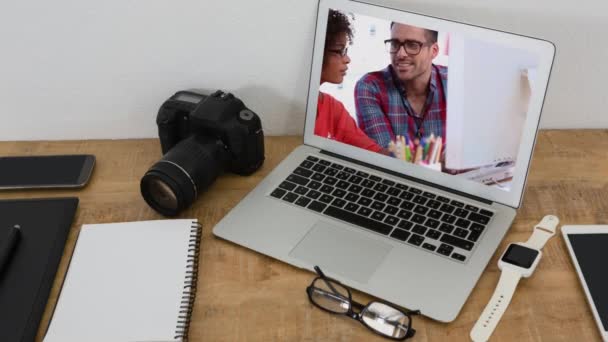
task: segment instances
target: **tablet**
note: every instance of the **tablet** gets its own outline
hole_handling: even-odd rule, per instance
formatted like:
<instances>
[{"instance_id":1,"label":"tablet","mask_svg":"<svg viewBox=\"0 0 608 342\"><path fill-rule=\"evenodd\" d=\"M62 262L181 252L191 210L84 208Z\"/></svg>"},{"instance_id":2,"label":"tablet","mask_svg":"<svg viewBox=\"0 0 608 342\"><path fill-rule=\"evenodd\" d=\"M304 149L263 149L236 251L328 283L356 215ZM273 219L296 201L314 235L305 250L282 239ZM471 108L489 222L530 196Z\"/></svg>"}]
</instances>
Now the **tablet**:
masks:
<instances>
[{"instance_id":1,"label":"tablet","mask_svg":"<svg viewBox=\"0 0 608 342\"><path fill-rule=\"evenodd\" d=\"M608 225L581 225L579 226L562 226L562 233L574 265L595 319L600 331L602 337L604 341L608 341L608 274L607 270L608 250Z\"/></svg>"}]
</instances>

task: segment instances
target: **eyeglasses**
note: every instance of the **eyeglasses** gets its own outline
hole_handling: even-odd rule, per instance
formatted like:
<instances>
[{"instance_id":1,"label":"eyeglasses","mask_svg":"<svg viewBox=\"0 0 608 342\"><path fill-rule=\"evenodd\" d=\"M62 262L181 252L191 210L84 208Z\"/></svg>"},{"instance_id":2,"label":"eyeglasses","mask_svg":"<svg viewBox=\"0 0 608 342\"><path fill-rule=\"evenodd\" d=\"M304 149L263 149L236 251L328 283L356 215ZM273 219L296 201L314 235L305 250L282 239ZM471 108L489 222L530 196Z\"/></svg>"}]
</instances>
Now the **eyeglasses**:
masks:
<instances>
[{"instance_id":1,"label":"eyeglasses","mask_svg":"<svg viewBox=\"0 0 608 342\"><path fill-rule=\"evenodd\" d=\"M413 40L406 40L402 42L396 39L388 39L384 41L387 52L394 54L398 52L401 48L403 46L407 54L412 56L417 55L421 52L422 47L428 43L425 43Z\"/></svg>"},{"instance_id":2,"label":"eyeglasses","mask_svg":"<svg viewBox=\"0 0 608 342\"><path fill-rule=\"evenodd\" d=\"M338 54L339 55L342 57L344 57L346 56L348 52L348 48L346 47L345 47L341 49L327 49L326 51Z\"/></svg>"},{"instance_id":3,"label":"eyeglasses","mask_svg":"<svg viewBox=\"0 0 608 342\"><path fill-rule=\"evenodd\" d=\"M396 340L404 340L415 335L415 331L412 327L412 320L411 316L421 314L418 310L409 312L405 312L395 307L390 304L377 301L373 301L365 306L352 300L352 296L350 290L339 282L325 276L319 267L315 266L314 268L318 275L306 289L310 301L316 306L330 313L347 315L347 316L360 322L375 333L388 338Z\"/></svg>"}]
</instances>

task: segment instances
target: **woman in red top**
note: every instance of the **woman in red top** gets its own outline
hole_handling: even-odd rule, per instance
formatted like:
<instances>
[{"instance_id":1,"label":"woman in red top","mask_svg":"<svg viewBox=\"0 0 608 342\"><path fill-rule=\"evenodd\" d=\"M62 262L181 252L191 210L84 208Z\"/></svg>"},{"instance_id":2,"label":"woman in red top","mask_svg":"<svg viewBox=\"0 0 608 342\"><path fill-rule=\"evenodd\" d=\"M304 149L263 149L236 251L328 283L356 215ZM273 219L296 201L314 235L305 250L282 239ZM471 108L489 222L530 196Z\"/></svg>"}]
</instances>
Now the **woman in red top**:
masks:
<instances>
[{"instance_id":1,"label":"woman in red top","mask_svg":"<svg viewBox=\"0 0 608 342\"><path fill-rule=\"evenodd\" d=\"M319 92L317 112L314 134L375 152L388 153L373 140L366 135L362 130L358 128L355 121L349 114L342 103L327 93ZM325 48L320 83L322 84L326 82L337 84L342 83L350 62L347 52L347 45L352 39L353 35L349 20L343 13L330 9L328 20Z\"/></svg>"}]
</instances>

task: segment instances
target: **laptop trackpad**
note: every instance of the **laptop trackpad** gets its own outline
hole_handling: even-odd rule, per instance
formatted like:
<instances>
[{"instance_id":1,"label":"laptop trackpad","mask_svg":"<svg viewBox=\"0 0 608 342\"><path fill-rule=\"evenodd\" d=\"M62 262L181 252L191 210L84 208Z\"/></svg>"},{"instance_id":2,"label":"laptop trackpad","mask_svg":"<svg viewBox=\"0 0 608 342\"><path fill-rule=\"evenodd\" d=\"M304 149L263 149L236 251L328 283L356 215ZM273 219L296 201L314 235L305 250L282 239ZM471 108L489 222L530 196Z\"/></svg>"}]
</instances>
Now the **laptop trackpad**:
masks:
<instances>
[{"instance_id":1,"label":"laptop trackpad","mask_svg":"<svg viewBox=\"0 0 608 342\"><path fill-rule=\"evenodd\" d=\"M393 246L370 238L361 233L350 231L323 221L318 221L307 234L290 253L290 256L304 261L310 264L319 266L323 270L328 270L365 284L391 250Z\"/></svg>"}]
</instances>

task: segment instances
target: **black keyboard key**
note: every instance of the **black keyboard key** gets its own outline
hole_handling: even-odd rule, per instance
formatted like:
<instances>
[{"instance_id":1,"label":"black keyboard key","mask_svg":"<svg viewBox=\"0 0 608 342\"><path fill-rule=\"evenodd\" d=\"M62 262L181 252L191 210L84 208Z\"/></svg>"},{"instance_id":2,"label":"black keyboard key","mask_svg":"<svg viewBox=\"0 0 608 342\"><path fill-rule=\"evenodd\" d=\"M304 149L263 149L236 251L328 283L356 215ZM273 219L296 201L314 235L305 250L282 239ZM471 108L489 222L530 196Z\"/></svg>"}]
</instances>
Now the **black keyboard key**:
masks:
<instances>
[{"instance_id":1,"label":"black keyboard key","mask_svg":"<svg viewBox=\"0 0 608 342\"><path fill-rule=\"evenodd\" d=\"M402 229L409 230L413 227L413 223L409 221L405 220L401 220L398 225L398 227Z\"/></svg>"},{"instance_id":2,"label":"black keyboard key","mask_svg":"<svg viewBox=\"0 0 608 342\"><path fill-rule=\"evenodd\" d=\"M432 199L436 198L436 195L432 193L428 192L424 192L423 195L425 197Z\"/></svg>"},{"instance_id":3,"label":"black keyboard key","mask_svg":"<svg viewBox=\"0 0 608 342\"><path fill-rule=\"evenodd\" d=\"M381 183L377 183L373 188L375 190L380 192L384 192L388 187L388 186Z\"/></svg>"},{"instance_id":4,"label":"black keyboard key","mask_svg":"<svg viewBox=\"0 0 608 342\"><path fill-rule=\"evenodd\" d=\"M408 239L408 243L410 243L416 246L420 246L423 242L424 241L424 237L416 234L412 234L412 236Z\"/></svg>"},{"instance_id":5,"label":"black keyboard key","mask_svg":"<svg viewBox=\"0 0 608 342\"><path fill-rule=\"evenodd\" d=\"M411 187L410 187L408 191L414 194L422 194L423 192L423 191L417 188Z\"/></svg>"},{"instance_id":6,"label":"black keyboard key","mask_svg":"<svg viewBox=\"0 0 608 342\"><path fill-rule=\"evenodd\" d=\"M398 216L403 219L408 219L412 216L412 212L404 210L400 210L402 211L399 211Z\"/></svg>"},{"instance_id":7,"label":"black keyboard key","mask_svg":"<svg viewBox=\"0 0 608 342\"><path fill-rule=\"evenodd\" d=\"M332 177L336 175L338 172L339 171L333 168L327 168L324 173L324 174L328 176L332 176Z\"/></svg>"},{"instance_id":8,"label":"black keyboard key","mask_svg":"<svg viewBox=\"0 0 608 342\"><path fill-rule=\"evenodd\" d=\"M381 221L386 217L386 214L383 213L378 211L375 211L371 216L371 218L376 220Z\"/></svg>"},{"instance_id":9,"label":"black keyboard key","mask_svg":"<svg viewBox=\"0 0 608 342\"><path fill-rule=\"evenodd\" d=\"M428 243L425 243L421 246L424 248L431 251L435 251L436 250L436 246L433 245Z\"/></svg>"},{"instance_id":10,"label":"black keyboard key","mask_svg":"<svg viewBox=\"0 0 608 342\"><path fill-rule=\"evenodd\" d=\"M365 179L361 184L361 186L368 188L371 188L377 183L368 179Z\"/></svg>"},{"instance_id":11,"label":"black keyboard key","mask_svg":"<svg viewBox=\"0 0 608 342\"><path fill-rule=\"evenodd\" d=\"M412 228L412 232L422 235L426 234L427 228L421 225L415 225L413 229Z\"/></svg>"},{"instance_id":12,"label":"black keyboard key","mask_svg":"<svg viewBox=\"0 0 608 342\"><path fill-rule=\"evenodd\" d=\"M345 167L339 164L333 163L331 166L331 167L336 169L339 170L343 170L344 168Z\"/></svg>"},{"instance_id":13,"label":"black keyboard key","mask_svg":"<svg viewBox=\"0 0 608 342\"><path fill-rule=\"evenodd\" d=\"M440 218L443 214L439 211L435 210L430 210L428 214L428 216L434 219L440 219Z\"/></svg>"},{"instance_id":14,"label":"black keyboard key","mask_svg":"<svg viewBox=\"0 0 608 342\"><path fill-rule=\"evenodd\" d=\"M466 218L469 213L470 212L464 209L459 208L454 211L453 215L458 216L456 217Z\"/></svg>"},{"instance_id":15,"label":"black keyboard key","mask_svg":"<svg viewBox=\"0 0 608 342\"><path fill-rule=\"evenodd\" d=\"M425 215L428 211L429 209L423 206L419 205L417 205L414 210L414 214L415 213L422 215Z\"/></svg>"},{"instance_id":16,"label":"black keyboard key","mask_svg":"<svg viewBox=\"0 0 608 342\"><path fill-rule=\"evenodd\" d=\"M308 169L309 169L314 166L314 163L308 160L303 161L300 165L300 167L302 167Z\"/></svg>"},{"instance_id":17,"label":"black keyboard key","mask_svg":"<svg viewBox=\"0 0 608 342\"><path fill-rule=\"evenodd\" d=\"M408 188L407 186L403 184L398 183L394 186L401 190L407 190Z\"/></svg>"},{"instance_id":18,"label":"black keyboard key","mask_svg":"<svg viewBox=\"0 0 608 342\"><path fill-rule=\"evenodd\" d=\"M441 233L438 231L433 229L429 229L425 235L427 237L436 240L441 236Z\"/></svg>"},{"instance_id":19,"label":"black keyboard key","mask_svg":"<svg viewBox=\"0 0 608 342\"><path fill-rule=\"evenodd\" d=\"M332 186L328 185L323 185L320 189L319 191L323 192L321 193L329 194L333 192L334 188Z\"/></svg>"},{"instance_id":20,"label":"black keyboard key","mask_svg":"<svg viewBox=\"0 0 608 342\"><path fill-rule=\"evenodd\" d=\"M474 231L476 231L480 233L485 229L485 226L477 223L472 223L470 227L469 226L469 230Z\"/></svg>"},{"instance_id":21,"label":"black keyboard key","mask_svg":"<svg viewBox=\"0 0 608 342\"><path fill-rule=\"evenodd\" d=\"M299 196L295 194L290 192L291 193L287 193L283 198L283 200L288 202L293 203Z\"/></svg>"},{"instance_id":22,"label":"black keyboard key","mask_svg":"<svg viewBox=\"0 0 608 342\"><path fill-rule=\"evenodd\" d=\"M324 208L328 205L317 201L313 201L308 207L308 209L311 209L315 211L322 212Z\"/></svg>"},{"instance_id":23,"label":"black keyboard key","mask_svg":"<svg viewBox=\"0 0 608 342\"><path fill-rule=\"evenodd\" d=\"M390 197L387 202L389 204L394 206L398 206L401 202L401 200L395 197Z\"/></svg>"},{"instance_id":24,"label":"black keyboard key","mask_svg":"<svg viewBox=\"0 0 608 342\"><path fill-rule=\"evenodd\" d=\"M451 225L446 223L442 223L439 228L440 231L450 234L454 229L455 227Z\"/></svg>"},{"instance_id":25,"label":"black keyboard key","mask_svg":"<svg viewBox=\"0 0 608 342\"><path fill-rule=\"evenodd\" d=\"M437 200L444 203L449 203L450 201L450 199L446 197L440 196L439 197L438 195Z\"/></svg>"},{"instance_id":26,"label":"black keyboard key","mask_svg":"<svg viewBox=\"0 0 608 342\"><path fill-rule=\"evenodd\" d=\"M483 209L481 209L479 213L482 215L489 216L487 217L491 217L495 214L493 212Z\"/></svg>"},{"instance_id":27,"label":"black keyboard key","mask_svg":"<svg viewBox=\"0 0 608 342\"><path fill-rule=\"evenodd\" d=\"M338 181L335 186L338 188L346 190L344 189L347 189L350 185L351 184L345 181Z\"/></svg>"},{"instance_id":28,"label":"black keyboard key","mask_svg":"<svg viewBox=\"0 0 608 342\"><path fill-rule=\"evenodd\" d=\"M294 192L300 195L304 195L308 192L308 188L302 186L298 186L295 190Z\"/></svg>"},{"instance_id":29,"label":"black keyboard key","mask_svg":"<svg viewBox=\"0 0 608 342\"><path fill-rule=\"evenodd\" d=\"M349 203L345 206L344 210L345 209L351 212L355 212L358 208L359 210L359 205L358 205L354 203Z\"/></svg>"},{"instance_id":30,"label":"black keyboard key","mask_svg":"<svg viewBox=\"0 0 608 342\"><path fill-rule=\"evenodd\" d=\"M381 193L377 193L373 198L376 200L383 202L387 200L388 196L388 195Z\"/></svg>"},{"instance_id":31,"label":"black keyboard key","mask_svg":"<svg viewBox=\"0 0 608 342\"><path fill-rule=\"evenodd\" d=\"M372 208L376 210L382 210L386 205L384 203L376 201L374 201L371 205Z\"/></svg>"},{"instance_id":32,"label":"black keyboard key","mask_svg":"<svg viewBox=\"0 0 608 342\"><path fill-rule=\"evenodd\" d=\"M427 199L419 195L420 196L416 196L413 201L415 203L423 205L427 202Z\"/></svg>"},{"instance_id":33,"label":"black keyboard key","mask_svg":"<svg viewBox=\"0 0 608 342\"><path fill-rule=\"evenodd\" d=\"M372 200L368 198L362 197L356 202L364 206L369 206L371 204Z\"/></svg>"},{"instance_id":34,"label":"black keyboard key","mask_svg":"<svg viewBox=\"0 0 608 342\"><path fill-rule=\"evenodd\" d=\"M350 192L358 194L358 193L362 191L363 188L361 186L357 185L353 185L355 184L351 185L349 189L348 189Z\"/></svg>"},{"instance_id":35,"label":"black keyboard key","mask_svg":"<svg viewBox=\"0 0 608 342\"><path fill-rule=\"evenodd\" d=\"M458 227L465 229L467 229L471 223L471 222L465 219L458 219L455 224Z\"/></svg>"},{"instance_id":36,"label":"black keyboard key","mask_svg":"<svg viewBox=\"0 0 608 342\"><path fill-rule=\"evenodd\" d=\"M319 181L318 182L322 181L325 177L323 174L319 173L315 173L311 178L312 179L315 181Z\"/></svg>"},{"instance_id":37,"label":"black keyboard key","mask_svg":"<svg viewBox=\"0 0 608 342\"><path fill-rule=\"evenodd\" d=\"M358 171L357 170L356 175L362 177L362 178L366 178L370 175L367 173L362 171Z\"/></svg>"},{"instance_id":38,"label":"black keyboard key","mask_svg":"<svg viewBox=\"0 0 608 342\"><path fill-rule=\"evenodd\" d=\"M313 170L318 172L320 173L324 171L325 171L326 167L320 164L315 165L312 169L313 169Z\"/></svg>"},{"instance_id":39,"label":"black keyboard key","mask_svg":"<svg viewBox=\"0 0 608 342\"><path fill-rule=\"evenodd\" d=\"M474 206L470 205L466 204L468 205L465 205L465 209L466 209L473 212L477 212L478 210L478 208Z\"/></svg>"},{"instance_id":40,"label":"black keyboard key","mask_svg":"<svg viewBox=\"0 0 608 342\"><path fill-rule=\"evenodd\" d=\"M383 179L379 177L374 175L370 175L369 178L371 180L377 182L382 180Z\"/></svg>"},{"instance_id":41,"label":"black keyboard key","mask_svg":"<svg viewBox=\"0 0 608 342\"><path fill-rule=\"evenodd\" d=\"M324 203L331 203L334 199L334 197L326 194L324 194L319 198L319 202L320 201Z\"/></svg>"},{"instance_id":42,"label":"black keyboard key","mask_svg":"<svg viewBox=\"0 0 608 342\"><path fill-rule=\"evenodd\" d=\"M415 223L421 224L425 222L426 218L425 216L417 214L416 214L411 218L411 222L412 221Z\"/></svg>"},{"instance_id":43,"label":"black keyboard key","mask_svg":"<svg viewBox=\"0 0 608 342\"><path fill-rule=\"evenodd\" d=\"M439 227L440 223L439 221L429 218L429 220L428 218L424 224L424 225L430 228L431 228L435 229Z\"/></svg>"},{"instance_id":44,"label":"black keyboard key","mask_svg":"<svg viewBox=\"0 0 608 342\"><path fill-rule=\"evenodd\" d=\"M339 172L336 176L336 178L340 179L341 180L347 180L350 176L350 174L344 171Z\"/></svg>"},{"instance_id":45,"label":"black keyboard key","mask_svg":"<svg viewBox=\"0 0 608 342\"><path fill-rule=\"evenodd\" d=\"M372 210L366 207L362 207L356 212L360 215L368 217L372 212Z\"/></svg>"},{"instance_id":46,"label":"black keyboard key","mask_svg":"<svg viewBox=\"0 0 608 342\"><path fill-rule=\"evenodd\" d=\"M344 198L348 201L352 202L356 202L359 198L359 196L355 194L351 193L348 193L346 197Z\"/></svg>"},{"instance_id":47,"label":"black keyboard key","mask_svg":"<svg viewBox=\"0 0 608 342\"><path fill-rule=\"evenodd\" d=\"M345 167L344 170L346 172L352 174L356 173L356 170L348 167Z\"/></svg>"},{"instance_id":48,"label":"black keyboard key","mask_svg":"<svg viewBox=\"0 0 608 342\"><path fill-rule=\"evenodd\" d=\"M307 178L313 175L313 171L303 168L299 167L292 172L295 174L300 176L307 177Z\"/></svg>"},{"instance_id":49,"label":"black keyboard key","mask_svg":"<svg viewBox=\"0 0 608 342\"><path fill-rule=\"evenodd\" d=\"M465 261L466 257L462 255L457 253L453 253L451 256L451 258L455 259L459 261Z\"/></svg>"},{"instance_id":50,"label":"black keyboard key","mask_svg":"<svg viewBox=\"0 0 608 342\"><path fill-rule=\"evenodd\" d=\"M308 198L301 196L295 202L296 205L302 206L304 207L309 204L312 200L309 198Z\"/></svg>"},{"instance_id":51,"label":"black keyboard key","mask_svg":"<svg viewBox=\"0 0 608 342\"><path fill-rule=\"evenodd\" d=\"M394 186L395 184L395 182L391 180L385 179L381 181L383 182L382 183L389 186Z\"/></svg>"},{"instance_id":52,"label":"black keyboard key","mask_svg":"<svg viewBox=\"0 0 608 342\"><path fill-rule=\"evenodd\" d=\"M386 192L388 194L392 196L398 196L401 192L402 191L394 187L390 187Z\"/></svg>"},{"instance_id":53,"label":"black keyboard key","mask_svg":"<svg viewBox=\"0 0 608 342\"><path fill-rule=\"evenodd\" d=\"M476 231L470 231L469 236L468 235L467 239L473 242L476 242L479 238L481 234L480 232Z\"/></svg>"},{"instance_id":54,"label":"black keyboard key","mask_svg":"<svg viewBox=\"0 0 608 342\"><path fill-rule=\"evenodd\" d=\"M406 202L404 201L400 206L400 208L408 210L412 210L415 206L415 204L411 202Z\"/></svg>"},{"instance_id":55,"label":"black keyboard key","mask_svg":"<svg viewBox=\"0 0 608 342\"><path fill-rule=\"evenodd\" d=\"M465 238L466 238L469 232L469 231L460 228L456 228L454 232L454 235L458 237Z\"/></svg>"},{"instance_id":56,"label":"black keyboard key","mask_svg":"<svg viewBox=\"0 0 608 342\"><path fill-rule=\"evenodd\" d=\"M318 163L324 165L324 166L328 166L331 165L331 162L330 162L326 160L322 160L322 159L318 161Z\"/></svg>"},{"instance_id":57,"label":"black keyboard key","mask_svg":"<svg viewBox=\"0 0 608 342\"><path fill-rule=\"evenodd\" d=\"M312 199L317 199L320 195L321 197L321 193L315 190L311 190L305 195L308 197Z\"/></svg>"},{"instance_id":58,"label":"black keyboard key","mask_svg":"<svg viewBox=\"0 0 608 342\"><path fill-rule=\"evenodd\" d=\"M403 192L399 195L399 199L400 198L407 201L411 201L414 197L415 195L409 192Z\"/></svg>"},{"instance_id":59,"label":"black keyboard key","mask_svg":"<svg viewBox=\"0 0 608 342\"><path fill-rule=\"evenodd\" d=\"M349 182L354 183L352 184L357 184L357 185L361 183L363 179L362 177L358 176L354 175L356 176L352 176L349 178Z\"/></svg>"},{"instance_id":60,"label":"black keyboard key","mask_svg":"<svg viewBox=\"0 0 608 342\"><path fill-rule=\"evenodd\" d=\"M347 193L347 192L341 189L335 189L332 194L334 196L339 198L343 198Z\"/></svg>"},{"instance_id":61,"label":"black keyboard key","mask_svg":"<svg viewBox=\"0 0 608 342\"><path fill-rule=\"evenodd\" d=\"M398 223L399 221L399 219L393 216L389 215L388 215L384 221L384 223L386 223L390 225L394 225Z\"/></svg>"},{"instance_id":62,"label":"black keyboard key","mask_svg":"<svg viewBox=\"0 0 608 342\"><path fill-rule=\"evenodd\" d=\"M340 208L342 208L347 202L341 199L337 198L330 204L333 206Z\"/></svg>"},{"instance_id":63,"label":"black keyboard key","mask_svg":"<svg viewBox=\"0 0 608 342\"><path fill-rule=\"evenodd\" d=\"M454 216L448 214L444 214L441 220L444 222L451 224L453 224L456 220L457 218Z\"/></svg>"},{"instance_id":64,"label":"black keyboard key","mask_svg":"<svg viewBox=\"0 0 608 342\"><path fill-rule=\"evenodd\" d=\"M322 185L321 183L315 181L311 181L307 186L312 189L314 190L318 190Z\"/></svg>"},{"instance_id":65,"label":"black keyboard key","mask_svg":"<svg viewBox=\"0 0 608 342\"><path fill-rule=\"evenodd\" d=\"M313 162L317 162L319 159L316 157L312 156L308 156L306 159Z\"/></svg>"},{"instance_id":66,"label":"black keyboard key","mask_svg":"<svg viewBox=\"0 0 608 342\"><path fill-rule=\"evenodd\" d=\"M451 254L454 248L451 246L445 244L441 244L438 249L437 252L443 255L448 256Z\"/></svg>"},{"instance_id":67,"label":"black keyboard key","mask_svg":"<svg viewBox=\"0 0 608 342\"><path fill-rule=\"evenodd\" d=\"M456 200L453 200L449 203L452 205L456 207L462 208L464 207L464 203L461 202Z\"/></svg>"},{"instance_id":68,"label":"black keyboard key","mask_svg":"<svg viewBox=\"0 0 608 342\"><path fill-rule=\"evenodd\" d=\"M469 214L468 219L472 221L480 224L485 225L489 222L490 218L486 216L476 213L470 213L470 216Z\"/></svg>"},{"instance_id":69,"label":"black keyboard key","mask_svg":"<svg viewBox=\"0 0 608 342\"><path fill-rule=\"evenodd\" d=\"M372 198L376 193L375 191L368 189L364 189L361 193L361 195L365 197Z\"/></svg>"},{"instance_id":70,"label":"black keyboard key","mask_svg":"<svg viewBox=\"0 0 608 342\"><path fill-rule=\"evenodd\" d=\"M281 188L290 191L296 188L297 186L298 185L285 181L284 181L278 186Z\"/></svg>"},{"instance_id":71,"label":"black keyboard key","mask_svg":"<svg viewBox=\"0 0 608 342\"><path fill-rule=\"evenodd\" d=\"M431 208L433 209L437 209L441 206L441 202L434 200L429 200L426 205L426 206Z\"/></svg>"},{"instance_id":72,"label":"black keyboard key","mask_svg":"<svg viewBox=\"0 0 608 342\"><path fill-rule=\"evenodd\" d=\"M382 234L387 235L392 231L392 227L383 223L375 221L371 219L354 214L348 211L337 208L330 206L324 213L329 216L360 226L365 228Z\"/></svg>"},{"instance_id":73,"label":"black keyboard key","mask_svg":"<svg viewBox=\"0 0 608 342\"><path fill-rule=\"evenodd\" d=\"M406 241L411 234L412 233L399 229L395 229L391 234L390 236L397 239L402 241Z\"/></svg>"},{"instance_id":74,"label":"black keyboard key","mask_svg":"<svg viewBox=\"0 0 608 342\"><path fill-rule=\"evenodd\" d=\"M473 247L474 246L473 242L456 237L447 234L443 234L443 235L440 240L440 241L445 243L451 245L470 251Z\"/></svg>"},{"instance_id":75,"label":"black keyboard key","mask_svg":"<svg viewBox=\"0 0 608 342\"><path fill-rule=\"evenodd\" d=\"M270 194L272 196L280 199L283 195L287 193L287 191L283 189L277 188Z\"/></svg>"},{"instance_id":76,"label":"black keyboard key","mask_svg":"<svg viewBox=\"0 0 608 342\"><path fill-rule=\"evenodd\" d=\"M454 212L455 207L448 204L443 204L440 208L439 210L445 213L450 214Z\"/></svg>"},{"instance_id":77,"label":"black keyboard key","mask_svg":"<svg viewBox=\"0 0 608 342\"><path fill-rule=\"evenodd\" d=\"M399 210L398 208L388 205L384 210L384 212L391 215L396 215Z\"/></svg>"},{"instance_id":78,"label":"black keyboard key","mask_svg":"<svg viewBox=\"0 0 608 342\"><path fill-rule=\"evenodd\" d=\"M337 183L339 181L335 178L331 177L327 177L323 182L324 184L333 185Z\"/></svg>"},{"instance_id":79,"label":"black keyboard key","mask_svg":"<svg viewBox=\"0 0 608 342\"><path fill-rule=\"evenodd\" d=\"M309 181L308 179L294 174L292 174L287 177L288 182L289 181L300 185L306 185Z\"/></svg>"}]
</instances>

